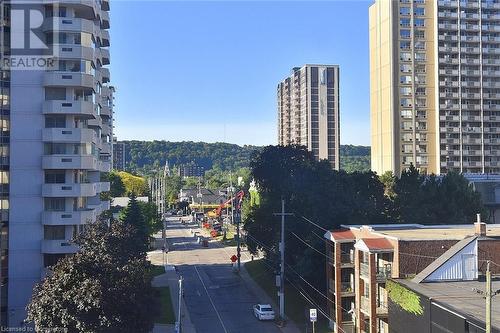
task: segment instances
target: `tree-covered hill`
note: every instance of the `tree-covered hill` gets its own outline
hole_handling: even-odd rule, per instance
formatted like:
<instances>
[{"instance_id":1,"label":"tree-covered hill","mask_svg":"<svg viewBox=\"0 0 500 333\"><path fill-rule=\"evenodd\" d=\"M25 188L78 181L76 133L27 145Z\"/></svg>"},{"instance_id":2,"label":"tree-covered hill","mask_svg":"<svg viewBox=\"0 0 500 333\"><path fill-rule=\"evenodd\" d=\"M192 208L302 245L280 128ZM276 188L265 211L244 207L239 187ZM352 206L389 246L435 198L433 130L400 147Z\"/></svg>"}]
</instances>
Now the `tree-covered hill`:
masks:
<instances>
[{"instance_id":1,"label":"tree-covered hill","mask_svg":"<svg viewBox=\"0 0 500 333\"><path fill-rule=\"evenodd\" d=\"M203 167L207 170L214 168L224 170L236 170L243 167L248 167L251 156L254 151L261 151L264 147L254 146L239 146L235 144L225 143L211 143L186 141L182 142L154 141L123 141L125 145L127 166L127 170L135 173L146 174L163 166L167 160L171 166L176 165L185 164L193 162ZM342 168L349 172L356 171L365 171L370 169L370 148L365 146L341 145L341 164Z\"/></svg>"}]
</instances>

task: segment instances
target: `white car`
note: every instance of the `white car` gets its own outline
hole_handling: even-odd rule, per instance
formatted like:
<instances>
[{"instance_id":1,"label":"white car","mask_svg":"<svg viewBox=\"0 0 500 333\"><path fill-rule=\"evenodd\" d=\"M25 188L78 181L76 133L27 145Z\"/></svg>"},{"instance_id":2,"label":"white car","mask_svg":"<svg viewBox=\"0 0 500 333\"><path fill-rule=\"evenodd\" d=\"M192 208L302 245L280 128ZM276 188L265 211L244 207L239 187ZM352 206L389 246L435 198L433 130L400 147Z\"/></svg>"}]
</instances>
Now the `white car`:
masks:
<instances>
[{"instance_id":1,"label":"white car","mask_svg":"<svg viewBox=\"0 0 500 333\"><path fill-rule=\"evenodd\" d=\"M257 304L253 306L253 308L254 314L257 319L262 320L274 320L275 318L275 314L270 304Z\"/></svg>"}]
</instances>

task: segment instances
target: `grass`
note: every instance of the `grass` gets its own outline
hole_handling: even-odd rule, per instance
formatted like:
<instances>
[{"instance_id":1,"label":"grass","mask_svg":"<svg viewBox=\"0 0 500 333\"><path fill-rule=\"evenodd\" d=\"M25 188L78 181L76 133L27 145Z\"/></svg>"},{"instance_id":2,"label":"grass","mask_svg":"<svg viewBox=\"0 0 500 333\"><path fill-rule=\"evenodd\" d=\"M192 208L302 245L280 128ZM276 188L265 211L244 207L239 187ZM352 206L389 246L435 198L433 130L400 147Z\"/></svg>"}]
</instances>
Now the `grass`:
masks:
<instances>
[{"instance_id":1,"label":"grass","mask_svg":"<svg viewBox=\"0 0 500 333\"><path fill-rule=\"evenodd\" d=\"M294 287L289 284L285 284L285 313L299 328L302 332L306 332L307 324L309 324L309 310L311 306L298 292ZM259 260L256 260L245 263L245 267L252 279L265 291L268 296L277 302L277 288L275 285L275 277L274 273L265 263L263 259ZM323 318L317 318L321 320L316 324L316 332L333 332L328 327L328 321Z\"/></svg>"},{"instance_id":2,"label":"grass","mask_svg":"<svg viewBox=\"0 0 500 333\"><path fill-rule=\"evenodd\" d=\"M171 299L170 291L169 287L159 287L154 289L158 291L158 295L160 306L160 311L155 321L156 323L163 324L175 324L176 319L175 316Z\"/></svg>"},{"instance_id":3,"label":"grass","mask_svg":"<svg viewBox=\"0 0 500 333\"><path fill-rule=\"evenodd\" d=\"M165 269L164 266L152 265L151 272L152 276L154 277L165 273Z\"/></svg>"}]
</instances>

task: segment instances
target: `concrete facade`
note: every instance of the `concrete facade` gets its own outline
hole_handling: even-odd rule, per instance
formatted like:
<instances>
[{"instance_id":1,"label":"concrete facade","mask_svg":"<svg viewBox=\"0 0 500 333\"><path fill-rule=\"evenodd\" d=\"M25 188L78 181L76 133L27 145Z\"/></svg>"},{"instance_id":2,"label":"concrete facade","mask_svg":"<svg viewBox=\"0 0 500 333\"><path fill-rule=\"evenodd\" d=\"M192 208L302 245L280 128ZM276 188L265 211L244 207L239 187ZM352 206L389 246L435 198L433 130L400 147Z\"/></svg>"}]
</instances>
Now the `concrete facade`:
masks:
<instances>
[{"instance_id":1,"label":"concrete facade","mask_svg":"<svg viewBox=\"0 0 500 333\"><path fill-rule=\"evenodd\" d=\"M380 174L389 171L397 174L412 165L425 172L439 174L455 171L467 173L498 173L500 169L498 128L500 124L500 60L498 56L498 48L500 41L500 3L492 1L423 0L413 1L376 0L369 10L370 30L370 87L372 170Z\"/></svg>"},{"instance_id":2,"label":"concrete facade","mask_svg":"<svg viewBox=\"0 0 500 333\"><path fill-rule=\"evenodd\" d=\"M4 228L2 242L8 243L8 251L2 254L2 326L17 327L24 326L23 320L27 317L25 307L29 303L35 284L45 277L47 271L59 258L77 251L71 240L75 234L81 231L86 223L93 221L104 211L109 209L109 201L101 201L101 195L109 190L109 183L101 182L101 174L110 172L112 160L113 87L109 85L110 80L109 69L103 66L109 65L109 0L96 1L44 1L33 7L45 15L44 20L45 43L54 47L58 67L45 70L10 70L10 103L8 107L10 124L10 143L1 147L8 151L10 175L1 180L10 190L2 216L8 219L2 221Z\"/></svg>"},{"instance_id":3,"label":"concrete facade","mask_svg":"<svg viewBox=\"0 0 500 333\"><path fill-rule=\"evenodd\" d=\"M328 160L332 167L338 170L340 162L339 151L340 147L339 102L339 65L305 65L300 68L294 68L291 76L279 83L277 89L278 121L278 145L288 145L295 144L304 146L313 153L316 158L322 160Z\"/></svg>"}]
</instances>

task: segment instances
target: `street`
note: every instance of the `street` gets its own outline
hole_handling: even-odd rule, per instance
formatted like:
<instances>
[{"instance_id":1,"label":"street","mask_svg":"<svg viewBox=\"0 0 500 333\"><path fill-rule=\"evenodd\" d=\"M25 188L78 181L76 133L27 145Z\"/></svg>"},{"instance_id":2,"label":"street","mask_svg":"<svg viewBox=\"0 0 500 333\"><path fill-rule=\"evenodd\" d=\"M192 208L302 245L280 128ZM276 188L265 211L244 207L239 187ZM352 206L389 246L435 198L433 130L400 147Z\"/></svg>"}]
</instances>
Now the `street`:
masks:
<instances>
[{"instance_id":1,"label":"street","mask_svg":"<svg viewBox=\"0 0 500 333\"><path fill-rule=\"evenodd\" d=\"M175 265L179 274L184 278L184 299L190 319L197 332L201 333L264 332L282 332L273 322L260 322L253 316L252 305L265 301L260 299L247 284L243 278L233 272L230 257L237 252L235 247L225 247L214 241L210 242L209 247L205 248L196 242L196 238L190 233L190 228L200 231L195 225L182 225L176 217L167 219L167 240L169 245L168 264ZM157 265L163 265L163 254L159 251L149 253L150 260ZM157 236L157 249L162 247L161 232ZM242 251L242 261L251 259L248 253Z\"/></svg>"}]
</instances>

